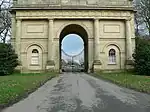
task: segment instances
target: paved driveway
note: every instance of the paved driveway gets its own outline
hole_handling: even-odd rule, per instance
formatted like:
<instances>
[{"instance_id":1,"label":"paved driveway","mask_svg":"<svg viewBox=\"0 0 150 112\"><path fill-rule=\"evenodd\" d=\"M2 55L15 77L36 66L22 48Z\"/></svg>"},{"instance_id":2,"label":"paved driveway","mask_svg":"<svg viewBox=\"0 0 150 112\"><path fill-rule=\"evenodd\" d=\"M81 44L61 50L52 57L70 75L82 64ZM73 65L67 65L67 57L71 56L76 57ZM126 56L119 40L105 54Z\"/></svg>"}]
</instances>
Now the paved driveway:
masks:
<instances>
[{"instance_id":1,"label":"paved driveway","mask_svg":"<svg viewBox=\"0 0 150 112\"><path fill-rule=\"evenodd\" d=\"M61 74L60 77L55 78L48 82L42 87L32 94L27 98L12 106L4 110L3 112L150 112L150 95L148 95L133 91L128 89L122 88L108 82L101 80L98 79L83 73L64 73L66 74Z\"/></svg>"}]
</instances>

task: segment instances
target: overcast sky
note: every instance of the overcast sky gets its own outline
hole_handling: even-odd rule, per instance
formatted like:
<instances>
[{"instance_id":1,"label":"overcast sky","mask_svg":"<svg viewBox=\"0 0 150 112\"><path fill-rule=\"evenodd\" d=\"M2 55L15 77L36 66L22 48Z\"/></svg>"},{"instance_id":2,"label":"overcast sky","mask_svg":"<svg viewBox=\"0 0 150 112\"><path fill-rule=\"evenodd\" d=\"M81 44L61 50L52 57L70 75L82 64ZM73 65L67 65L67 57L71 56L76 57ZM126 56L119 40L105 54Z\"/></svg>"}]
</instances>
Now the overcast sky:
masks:
<instances>
[{"instance_id":1,"label":"overcast sky","mask_svg":"<svg viewBox=\"0 0 150 112\"><path fill-rule=\"evenodd\" d=\"M70 34L65 37L64 38L62 41L62 48L67 54L71 55L75 55L80 53L84 48L84 43L81 37L75 34Z\"/></svg>"}]
</instances>

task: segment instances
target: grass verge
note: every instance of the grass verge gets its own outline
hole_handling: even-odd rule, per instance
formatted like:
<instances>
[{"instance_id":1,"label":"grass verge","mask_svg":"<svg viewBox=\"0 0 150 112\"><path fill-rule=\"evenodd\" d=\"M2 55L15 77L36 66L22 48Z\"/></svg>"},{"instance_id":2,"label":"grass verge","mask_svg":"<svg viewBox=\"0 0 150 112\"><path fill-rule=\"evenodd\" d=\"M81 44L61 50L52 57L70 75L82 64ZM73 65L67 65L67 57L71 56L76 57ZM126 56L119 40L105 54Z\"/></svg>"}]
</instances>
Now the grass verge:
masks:
<instances>
[{"instance_id":1,"label":"grass verge","mask_svg":"<svg viewBox=\"0 0 150 112\"><path fill-rule=\"evenodd\" d=\"M97 73L93 75L96 77L97 77L105 79L121 86L127 87L128 88L133 89L140 92L149 93L150 95L150 76L143 76L135 75L132 73L126 72L123 72L119 73Z\"/></svg>"},{"instance_id":2,"label":"grass verge","mask_svg":"<svg viewBox=\"0 0 150 112\"><path fill-rule=\"evenodd\" d=\"M15 103L23 98L28 96L28 94L32 93L34 91L39 87L41 86L46 82L52 78L56 76L56 73L51 73L35 74L21 74L17 73L12 75L6 76L0 76L0 110L4 108L5 107L12 105L14 103Z\"/></svg>"}]
</instances>

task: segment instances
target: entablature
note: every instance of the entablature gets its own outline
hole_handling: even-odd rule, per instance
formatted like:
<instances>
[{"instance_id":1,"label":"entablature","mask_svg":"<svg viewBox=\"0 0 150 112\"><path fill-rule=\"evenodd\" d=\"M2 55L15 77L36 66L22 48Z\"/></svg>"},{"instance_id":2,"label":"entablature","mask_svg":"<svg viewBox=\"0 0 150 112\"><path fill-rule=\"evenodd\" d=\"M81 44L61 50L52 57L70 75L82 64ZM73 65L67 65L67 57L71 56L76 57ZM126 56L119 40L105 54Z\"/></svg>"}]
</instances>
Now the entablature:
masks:
<instances>
[{"instance_id":1,"label":"entablature","mask_svg":"<svg viewBox=\"0 0 150 112\"><path fill-rule=\"evenodd\" d=\"M129 11L117 11L101 10L48 10L50 11L44 10L36 10L32 11L22 10L21 11L17 11L16 14L16 19L97 19L95 18L100 19L127 19L131 18L133 13Z\"/></svg>"}]
</instances>

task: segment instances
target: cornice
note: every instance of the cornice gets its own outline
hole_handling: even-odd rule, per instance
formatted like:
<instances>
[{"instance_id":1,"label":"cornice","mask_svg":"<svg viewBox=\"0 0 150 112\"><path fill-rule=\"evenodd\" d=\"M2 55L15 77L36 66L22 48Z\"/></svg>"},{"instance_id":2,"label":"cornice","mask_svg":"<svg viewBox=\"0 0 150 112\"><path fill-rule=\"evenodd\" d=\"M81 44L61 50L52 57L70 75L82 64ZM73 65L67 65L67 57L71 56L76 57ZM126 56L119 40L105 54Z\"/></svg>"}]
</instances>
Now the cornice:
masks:
<instances>
[{"instance_id":1,"label":"cornice","mask_svg":"<svg viewBox=\"0 0 150 112\"><path fill-rule=\"evenodd\" d=\"M104 7L83 7L77 6L79 7L74 6L70 7L69 6L63 7L58 6L48 7L27 7L23 6L25 7L12 7L12 10L123 10L134 11L134 8L132 7L126 6L114 7L116 6Z\"/></svg>"}]
</instances>

